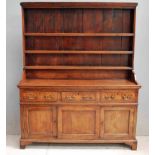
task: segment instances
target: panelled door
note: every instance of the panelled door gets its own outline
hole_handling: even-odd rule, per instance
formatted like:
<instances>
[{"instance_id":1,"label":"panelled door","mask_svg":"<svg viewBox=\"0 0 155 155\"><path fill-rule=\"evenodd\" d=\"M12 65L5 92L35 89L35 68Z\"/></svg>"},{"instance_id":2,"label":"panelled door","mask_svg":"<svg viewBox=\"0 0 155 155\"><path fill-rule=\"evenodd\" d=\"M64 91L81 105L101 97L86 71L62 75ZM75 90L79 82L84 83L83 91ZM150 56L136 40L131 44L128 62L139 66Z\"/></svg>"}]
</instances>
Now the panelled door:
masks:
<instances>
[{"instance_id":1,"label":"panelled door","mask_svg":"<svg viewBox=\"0 0 155 155\"><path fill-rule=\"evenodd\" d=\"M23 133L22 137L25 138L29 137L30 138L39 138L46 137L51 138L56 136L56 108L51 106L37 106L39 107L31 106L22 106L21 109L21 121L22 133Z\"/></svg>"},{"instance_id":2,"label":"panelled door","mask_svg":"<svg viewBox=\"0 0 155 155\"><path fill-rule=\"evenodd\" d=\"M58 138L71 139L95 139L99 137L99 107L95 107L89 106L90 107L82 106L62 106L58 108Z\"/></svg>"},{"instance_id":3,"label":"panelled door","mask_svg":"<svg viewBox=\"0 0 155 155\"><path fill-rule=\"evenodd\" d=\"M127 107L102 107L101 110L100 117L101 123L100 130L100 134L102 139L119 139L119 138L123 139L128 139L132 138L135 131L134 127L136 122L135 111L136 110L135 108Z\"/></svg>"}]
</instances>

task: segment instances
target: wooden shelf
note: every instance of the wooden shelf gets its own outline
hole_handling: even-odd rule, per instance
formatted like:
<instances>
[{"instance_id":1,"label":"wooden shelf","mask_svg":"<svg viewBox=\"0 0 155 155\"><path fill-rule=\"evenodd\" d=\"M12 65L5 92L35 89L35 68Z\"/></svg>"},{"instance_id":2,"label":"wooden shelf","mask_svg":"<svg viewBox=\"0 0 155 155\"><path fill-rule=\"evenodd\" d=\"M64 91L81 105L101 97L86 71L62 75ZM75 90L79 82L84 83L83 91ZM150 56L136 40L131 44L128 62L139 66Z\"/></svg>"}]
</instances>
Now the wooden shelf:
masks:
<instances>
[{"instance_id":1,"label":"wooden shelf","mask_svg":"<svg viewBox=\"0 0 155 155\"><path fill-rule=\"evenodd\" d=\"M85 37L90 36L94 37L92 36L111 36L116 37L121 36L119 37L126 36L134 36L134 33L24 33L25 36L80 36Z\"/></svg>"},{"instance_id":2,"label":"wooden shelf","mask_svg":"<svg viewBox=\"0 0 155 155\"><path fill-rule=\"evenodd\" d=\"M30 54L131 54L134 52L132 51L71 51L59 50L61 51L55 50L26 50L25 53Z\"/></svg>"},{"instance_id":3,"label":"wooden shelf","mask_svg":"<svg viewBox=\"0 0 155 155\"><path fill-rule=\"evenodd\" d=\"M32 70L39 69L49 69L60 70L58 69L62 70L67 69L72 70L76 69L74 70L99 70L97 69L102 70L132 70L132 69L131 67L123 66L25 66L24 69L28 69Z\"/></svg>"},{"instance_id":4,"label":"wooden shelf","mask_svg":"<svg viewBox=\"0 0 155 155\"><path fill-rule=\"evenodd\" d=\"M20 81L19 85L17 86L22 87L27 86L31 87L35 86L39 86L43 87L42 86L46 87L53 86L75 86L73 87L80 86L85 87L90 86L88 87L92 86L103 87L109 86L107 87L113 86L111 87L118 86L116 87L120 86L118 87L125 86L140 87L139 85L135 85L137 84L133 81L125 79L112 79L96 80L57 80L45 79L47 80L43 79L41 80L39 79L28 79Z\"/></svg>"},{"instance_id":5,"label":"wooden shelf","mask_svg":"<svg viewBox=\"0 0 155 155\"><path fill-rule=\"evenodd\" d=\"M90 3L86 2L76 2L72 3L68 2L60 2L62 3L56 2L22 2L20 3L23 8L47 8L45 9L50 8L75 8L73 9L77 8L81 8L79 9L84 8L116 8L123 9L121 8L128 9L132 9L136 8L137 4L138 3L124 3L108 2L88 2Z\"/></svg>"}]
</instances>

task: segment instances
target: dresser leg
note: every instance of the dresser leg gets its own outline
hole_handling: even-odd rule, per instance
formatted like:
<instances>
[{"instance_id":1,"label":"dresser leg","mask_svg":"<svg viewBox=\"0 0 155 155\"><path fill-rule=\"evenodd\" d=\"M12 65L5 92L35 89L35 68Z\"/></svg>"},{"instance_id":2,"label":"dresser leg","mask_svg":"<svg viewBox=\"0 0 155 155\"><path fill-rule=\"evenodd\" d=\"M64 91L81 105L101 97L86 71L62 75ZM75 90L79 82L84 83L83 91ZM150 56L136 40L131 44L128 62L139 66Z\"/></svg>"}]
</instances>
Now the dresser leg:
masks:
<instances>
[{"instance_id":1,"label":"dresser leg","mask_svg":"<svg viewBox=\"0 0 155 155\"><path fill-rule=\"evenodd\" d=\"M20 143L20 149L25 149L26 145L21 145Z\"/></svg>"},{"instance_id":2,"label":"dresser leg","mask_svg":"<svg viewBox=\"0 0 155 155\"><path fill-rule=\"evenodd\" d=\"M132 150L137 150L137 141L132 143L131 144L130 146Z\"/></svg>"},{"instance_id":3,"label":"dresser leg","mask_svg":"<svg viewBox=\"0 0 155 155\"><path fill-rule=\"evenodd\" d=\"M136 140L131 142L126 142L125 144L129 146L130 146L131 150L137 150L137 141Z\"/></svg>"},{"instance_id":4,"label":"dresser leg","mask_svg":"<svg viewBox=\"0 0 155 155\"><path fill-rule=\"evenodd\" d=\"M26 149L24 148L28 145L33 143L32 142L26 141L24 140L20 140L20 149Z\"/></svg>"}]
</instances>

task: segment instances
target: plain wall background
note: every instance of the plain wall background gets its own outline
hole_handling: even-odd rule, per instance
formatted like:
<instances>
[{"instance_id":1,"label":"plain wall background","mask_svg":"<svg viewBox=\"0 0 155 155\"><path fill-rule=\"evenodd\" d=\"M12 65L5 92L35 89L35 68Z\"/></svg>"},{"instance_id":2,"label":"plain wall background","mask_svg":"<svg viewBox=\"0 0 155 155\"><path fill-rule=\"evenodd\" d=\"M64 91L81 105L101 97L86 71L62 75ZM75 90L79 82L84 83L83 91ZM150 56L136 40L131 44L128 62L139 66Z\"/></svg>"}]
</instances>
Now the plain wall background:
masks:
<instances>
[{"instance_id":1,"label":"plain wall background","mask_svg":"<svg viewBox=\"0 0 155 155\"><path fill-rule=\"evenodd\" d=\"M21 78L22 72L22 42L21 15L20 2L23 2L23 0L7 0L7 11L6 15L7 23L7 30L6 34L7 38L6 50L6 63L7 61L6 68L7 77L6 90L6 118L7 134L20 134L20 127L19 104L19 92L16 86ZM135 69L137 80L142 86L140 90L139 97L138 120L137 121L137 135L149 135L149 68L149 25L148 0L110 0L106 1L102 0L97 0L94 2L138 2L137 12L136 31L135 57ZM85 1L79 0L78 2L87 2ZM30 0L36 2L40 0ZM57 0L58 3L62 1ZM72 0L72 2L76 2L75 0ZM94 1L89 0L90 3ZM45 0L48 1L50 0Z\"/></svg>"}]
</instances>

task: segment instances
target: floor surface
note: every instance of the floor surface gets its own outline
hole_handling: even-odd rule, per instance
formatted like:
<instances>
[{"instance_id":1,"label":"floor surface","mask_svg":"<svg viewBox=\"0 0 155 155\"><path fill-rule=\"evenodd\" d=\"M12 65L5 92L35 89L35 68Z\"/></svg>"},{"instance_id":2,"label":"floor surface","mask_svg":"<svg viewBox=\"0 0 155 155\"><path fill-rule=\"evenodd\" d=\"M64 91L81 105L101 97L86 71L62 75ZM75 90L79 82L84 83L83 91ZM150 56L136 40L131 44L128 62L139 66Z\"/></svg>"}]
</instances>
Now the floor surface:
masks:
<instances>
[{"instance_id":1,"label":"floor surface","mask_svg":"<svg viewBox=\"0 0 155 155\"><path fill-rule=\"evenodd\" d=\"M138 147L137 151L131 151L129 147L125 145L113 144L112 145L106 144L88 144L90 145L85 144L81 145L77 144L65 144L67 145L61 144L33 144L26 147L26 149L19 149L19 136L17 135L7 135L7 144L6 149L7 155L60 155L58 154L66 155L87 155L87 154L91 155L95 154L96 155L148 155L149 153L149 149L148 142L149 144L149 139L147 136L143 136L137 137L138 141Z\"/></svg>"}]
</instances>

